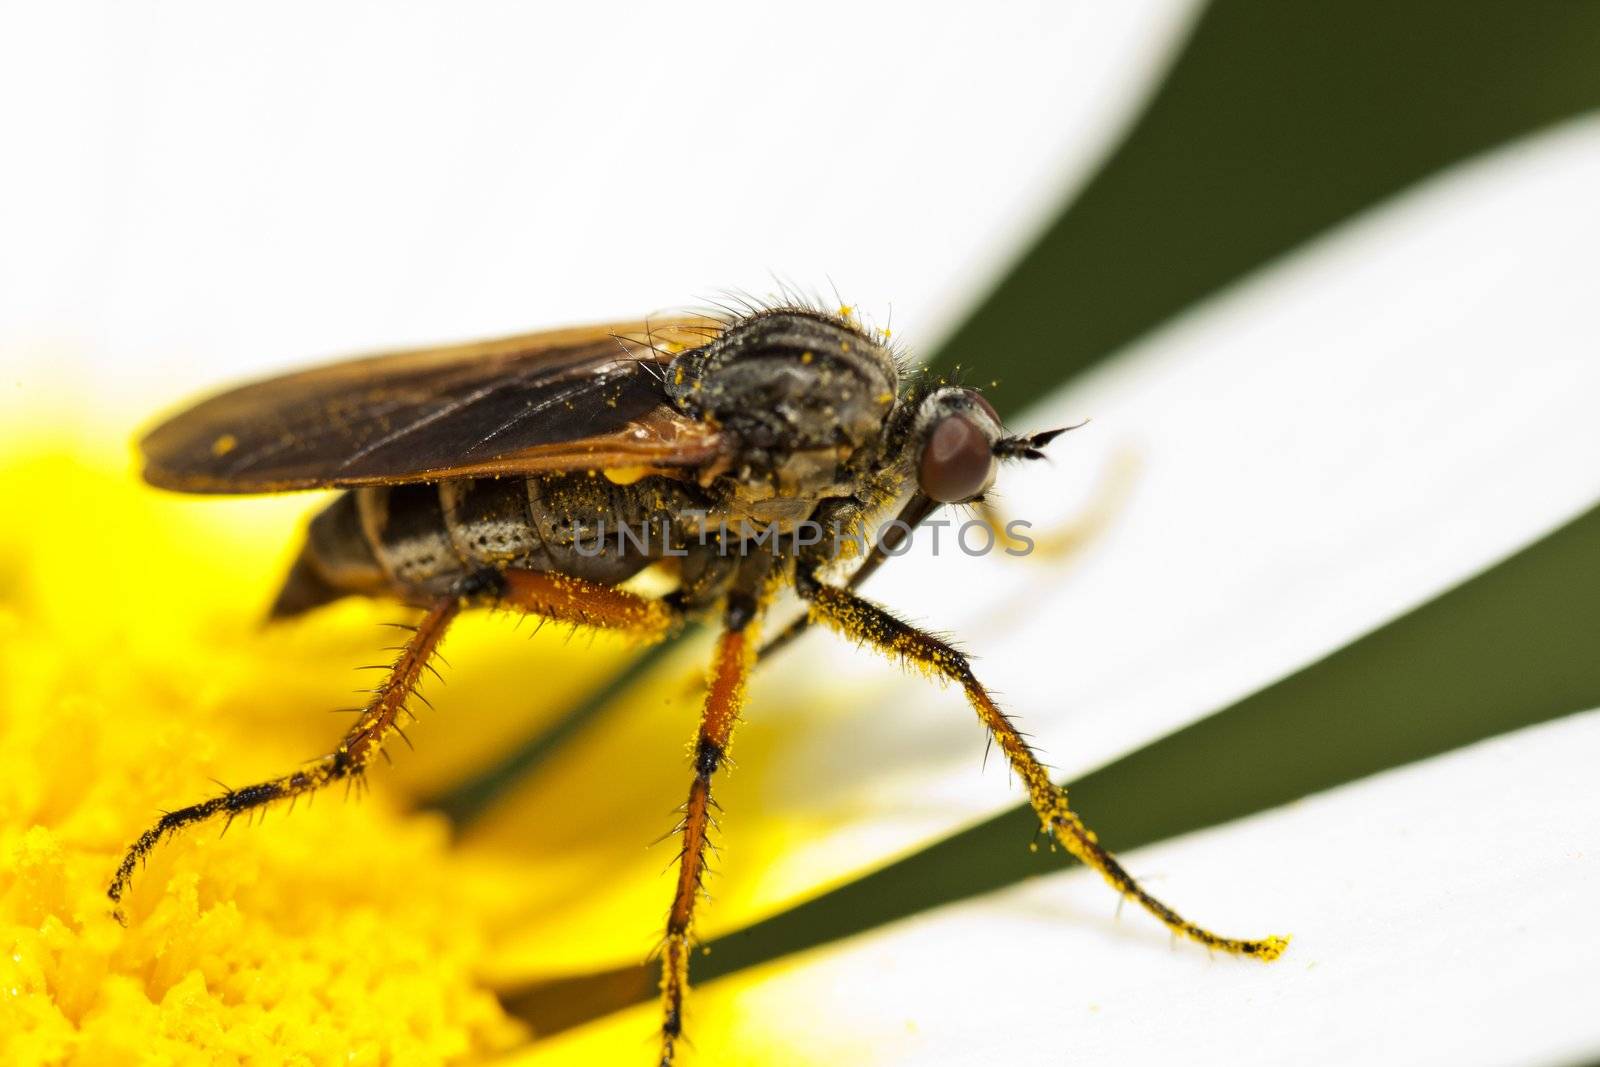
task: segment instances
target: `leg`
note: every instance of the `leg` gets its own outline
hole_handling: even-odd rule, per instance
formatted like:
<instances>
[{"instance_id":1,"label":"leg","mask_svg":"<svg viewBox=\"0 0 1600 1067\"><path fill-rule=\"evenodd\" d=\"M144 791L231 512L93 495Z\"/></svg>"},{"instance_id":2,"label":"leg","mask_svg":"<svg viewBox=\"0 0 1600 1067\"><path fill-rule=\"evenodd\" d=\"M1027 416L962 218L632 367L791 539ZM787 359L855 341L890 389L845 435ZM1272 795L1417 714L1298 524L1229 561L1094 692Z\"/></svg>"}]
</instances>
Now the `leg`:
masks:
<instances>
[{"instance_id":1,"label":"leg","mask_svg":"<svg viewBox=\"0 0 1600 1067\"><path fill-rule=\"evenodd\" d=\"M134 871L160 841L186 827L222 816L226 821L272 803L309 794L337 781L357 781L391 738L402 733L407 706L451 622L463 607L475 600L498 604L561 621L623 631L646 640L664 636L679 619L669 605L594 583L565 576L513 570L478 581L460 596L441 597L432 604L399 653L389 675L334 751L292 774L235 790L168 813L136 840L124 857L107 892L119 921L123 919L121 905Z\"/></svg>"},{"instance_id":2,"label":"leg","mask_svg":"<svg viewBox=\"0 0 1600 1067\"><path fill-rule=\"evenodd\" d=\"M919 525L936 513L942 505L918 492L910 498L891 522L883 528L881 538L873 544L847 580L846 589L857 590L888 558L908 540ZM780 633L766 642L760 650L757 662L764 662L801 637L811 624L810 615L801 615L795 619ZM996 535L997 543L1008 544L1003 526ZM986 515L985 520L993 525L993 520Z\"/></svg>"},{"instance_id":3,"label":"leg","mask_svg":"<svg viewBox=\"0 0 1600 1067\"><path fill-rule=\"evenodd\" d=\"M1185 919L1145 891L1104 847L1069 806L1066 791L1055 784L1025 740L973 675L966 657L945 643L910 626L883 609L844 590L826 586L812 578L799 582L800 593L809 601L811 618L919 669L958 683L1023 783L1044 829L1053 835L1072 856L1097 871L1125 898L1132 899L1175 932L1209 947L1266 960L1276 959L1287 946L1287 938L1271 937L1261 940L1242 940L1222 937Z\"/></svg>"},{"instance_id":4,"label":"leg","mask_svg":"<svg viewBox=\"0 0 1600 1067\"><path fill-rule=\"evenodd\" d=\"M692 948L691 931L695 906L702 891L709 828L712 822L711 778L724 762L731 734L743 703L746 680L754 661L755 639L754 628L735 628L732 621L719 639L715 654L694 751L695 775L678 829L682 835L679 872L664 943L660 984L663 1011L661 1065L668 1067L673 1061L676 1044L682 1033L683 1002L687 992L689 959Z\"/></svg>"}]
</instances>

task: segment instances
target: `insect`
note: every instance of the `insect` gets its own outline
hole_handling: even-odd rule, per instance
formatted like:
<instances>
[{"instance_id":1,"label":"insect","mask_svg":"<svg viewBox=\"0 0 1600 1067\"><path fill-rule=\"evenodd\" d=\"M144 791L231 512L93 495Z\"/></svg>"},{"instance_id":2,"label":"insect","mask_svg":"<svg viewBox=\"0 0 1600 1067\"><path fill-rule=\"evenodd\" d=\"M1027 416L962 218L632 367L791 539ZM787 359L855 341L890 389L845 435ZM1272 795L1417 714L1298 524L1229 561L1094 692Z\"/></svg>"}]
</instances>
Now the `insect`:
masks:
<instances>
[{"instance_id":1,"label":"insect","mask_svg":"<svg viewBox=\"0 0 1600 1067\"><path fill-rule=\"evenodd\" d=\"M679 1043L716 780L742 709L747 678L757 661L817 624L959 686L1024 786L1044 832L1178 934L1212 948L1270 961L1288 941L1225 938L1185 919L1147 893L1098 842L958 650L857 594L856 589L939 506L982 502L1003 463L1036 459L1061 430L1010 435L981 392L912 373L878 335L847 313L781 305L728 315L574 329L352 360L250 384L205 400L160 425L143 439L146 479L158 487L197 493L251 493L333 487L346 490L314 518L271 613L291 617L344 596L391 597L419 609L422 616L365 709L331 753L281 777L227 792L165 814L130 846L107 892L119 910L136 866L166 837L194 824L226 819L361 776L407 721L406 707L454 617L473 606L493 606L656 641L697 617L720 623L693 752L691 779L678 833L682 848L661 954L661 1064L672 1064ZM807 612L763 647L757 637L770 603L785 586L797 593ZM649 566L676 576L673 592L648 598L622 586ZM897 517L873 543L860 535L882 513Z\"/></svg>"}]
</instances>

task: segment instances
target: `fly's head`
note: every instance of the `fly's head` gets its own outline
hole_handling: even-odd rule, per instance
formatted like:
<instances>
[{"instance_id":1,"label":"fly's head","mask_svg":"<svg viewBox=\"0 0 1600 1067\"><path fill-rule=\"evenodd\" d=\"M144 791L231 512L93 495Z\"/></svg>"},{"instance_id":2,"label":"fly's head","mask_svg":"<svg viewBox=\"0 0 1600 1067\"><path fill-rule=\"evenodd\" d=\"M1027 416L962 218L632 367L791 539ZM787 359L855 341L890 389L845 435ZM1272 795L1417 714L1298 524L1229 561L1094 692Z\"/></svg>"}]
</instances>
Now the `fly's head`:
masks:
<instances>
[{"instance_id":1,"label":"fly's head","mask_svg":"<svg viewBox=\"0 0 1600 1067\"><path fill-rule=\"evenodd\" d=\"M1013 459L1041 459L1045 445L1070 428L1062 428L1023 436L1007 435L993 406L978 391L969 388L945 386L928 393L917 406L905 444L904 457L914 472L919 493L938 503L959 504L980 500L992 487L1001 462Z\"/></svg>"}]
</instances>

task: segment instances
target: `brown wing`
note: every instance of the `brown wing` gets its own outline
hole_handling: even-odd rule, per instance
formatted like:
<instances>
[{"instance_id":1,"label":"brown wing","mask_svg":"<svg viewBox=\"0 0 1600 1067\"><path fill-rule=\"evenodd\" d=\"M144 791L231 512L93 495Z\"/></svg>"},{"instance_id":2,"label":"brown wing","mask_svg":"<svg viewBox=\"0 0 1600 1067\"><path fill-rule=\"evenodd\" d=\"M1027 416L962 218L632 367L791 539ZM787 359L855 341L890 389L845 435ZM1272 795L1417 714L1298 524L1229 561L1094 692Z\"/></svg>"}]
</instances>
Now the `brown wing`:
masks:
<instances>
[{"instance_id":1,"label":"brown wing","mask_svg":"<svg viewBox=\"0 0 1600 1067\"><path fill-rule=\"evenodd\" d=\"M679 413L669 402L662 383L665 365L678 350L704 344L722 328L714 319L680 318L657 322L574 328L472 344L399 352L346 361L241 386L202 401L157 426L141 440L147 482L165 488L198 493L246 493L437 480L441 478L606 467L690 467L717 457L723 444L714 428Z\"/></svg>"}]
</instances>

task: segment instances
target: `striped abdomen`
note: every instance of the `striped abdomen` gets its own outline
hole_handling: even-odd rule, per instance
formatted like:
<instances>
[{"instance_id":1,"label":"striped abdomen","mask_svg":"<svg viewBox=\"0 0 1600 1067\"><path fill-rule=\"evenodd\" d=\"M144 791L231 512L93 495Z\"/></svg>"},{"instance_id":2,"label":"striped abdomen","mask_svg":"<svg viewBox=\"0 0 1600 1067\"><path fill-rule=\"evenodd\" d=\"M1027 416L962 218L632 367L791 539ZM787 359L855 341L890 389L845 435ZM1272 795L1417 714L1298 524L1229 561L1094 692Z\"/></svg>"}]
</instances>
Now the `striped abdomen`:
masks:
<instances>
[{"instance_id":1,"label":"striped abdomen","mask_svg":"<svg viewBox=\"0 0 1600 1067\"><path fill-rule=\"evenodd\" d=\"M304 546L271 611L272 618L291 616L347 595L386 595L418 603L449 593L461 578L488 568L516 567L572 575L606 583L621 582L664 555L668 546L682 543L683 533L676 521L682 511L706 506L692 485L653 476L623 486L599 475L556 473L542 476L455 480L365 488L345 492L311 520ZM649 535L620 539L615 535L620 522Z\"/></svg>"}]
</instances>

